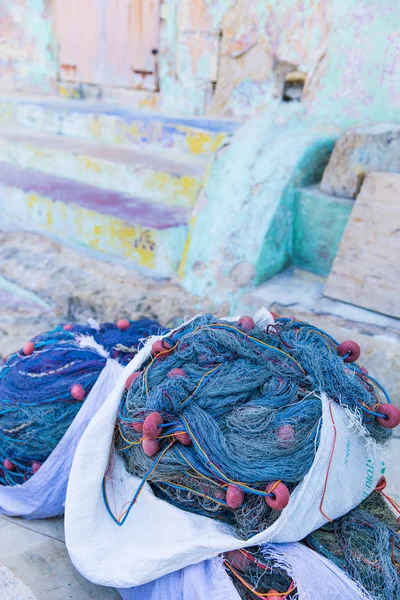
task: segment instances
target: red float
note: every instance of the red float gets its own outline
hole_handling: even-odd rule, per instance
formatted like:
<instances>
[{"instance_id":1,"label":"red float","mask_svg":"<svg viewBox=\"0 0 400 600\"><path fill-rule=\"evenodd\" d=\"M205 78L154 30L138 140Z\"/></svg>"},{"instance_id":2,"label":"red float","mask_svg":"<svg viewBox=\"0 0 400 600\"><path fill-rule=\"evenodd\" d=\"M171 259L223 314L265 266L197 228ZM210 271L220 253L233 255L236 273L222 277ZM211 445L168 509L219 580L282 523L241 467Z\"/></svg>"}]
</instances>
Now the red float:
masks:
<instances>
[{"instance_id":1,"label":"red float","mask_svg":"<svg viewBox=\"0 0 400 600\"><path fill-rule=\"evenodd\" d=\"M23 351L24 355L29 356L30 354L31 356L34 351L35 347L33 342L29 341L30 342L26 342L23 347Z\"/></svg>"},{"instance_id":2,"label":"red float","mask_svg":"<svg viewBox=\"0 0 400 600\"><path fill-rule=\"evenodd\" d=\"M278 442L280 447L286 448L290 446L293 441L295 437L295 430L293 426L288 424L283 424L278 430Z\"/></svg>"},{"instance_id":3,"label":"red float","mask_svg":"<svg viewBox=\"0 0 400 600\"><path fill-rule=\"evenodd\" d=\"M168 349L169 351L172 347L167 341L163 340L156 340L152 345L152 353L160 359L164 358L169 354Z\"/></svg>"},{"instance_id":4,"label":"red float","mask_svg":"<svg viewBox=\"0 0 400 600\"><path fill-rule=\"evenodd\" d=\"M380 405L376 408L376 412L382 414L382 417L375 417L378 423L385 428L394 428L398 426L400 422L400 410L395 406L391 404L384 404Z\"/></svg>"},{"instance_id":5,"label":"red float","mask_svg":"<svg viewBox=\"0 0 400 600\"><path fill-rule=\"evenodd\" d=\"M192 441L188 433L184 432L186 433L180 433L175 436L177 440L181 443L186 446L188 446L192 444Z\"/></svg>"},{"instance_id":6,"label":"red float","mask_svg":"<svg viewBox=\"0 0 400 600\"><path fill-rule=\"evenodd\" d=\"M71 391L71 395L75 400L79 401L82 401L85 397L86 393L85 390L81 384L74 384L71 388L70 393Z\"/></svg>"},{"instance_id":7,"label":"red float","mask_svg":"<svg viewBox=\"0 0 400 600\"><path fill-rule=\"evenodd\" d=\"M229 485L227 489L226 500L229 507L234 509L239 508L242 504L244 500L244 492L240 489L233 485Z\"/></svg>"},{"instance_id":8,"label":"red float","mask_svg":"<svg viewBox=\"0 0 400 600\"><path fill-rule=\"evenodd\" d=\"M290 497L289 491L286 485L282 482L272 482L266 486L265 492L272 495L264 497L266 502L273 510L282 510L288 505Z\"/></svg>"},{"instance_id":9,"label":"red float","mask_svg":"<svg viewBox=\"0 0 400 600\"><path fill-rule=\"evenodd\" d=\"M255 325L254 321L251 317L247 316L241 316L238 322L238 327L239 327L245 331L248 331L254 329Z\"/></svg>"},{"instance_id":10,"label":"red float","mask_svg":"<svg viewBox=\"0 0 400 600\"><path fill-rule=\"evenodd\" d=\"M130 322L126 319L119 319L116 324L119 329L123 331L127 330L130 326Z\"/></svg>"},{"instance_id":11,"label":"red float","mask_svg":"<svg viewBox=\"0 0 400 600\"><path fill-rule=\"evenodd\" d=\"M170 378L182 377L186 377L186 373L183 369L179 368L175 368L168 372L167 377Z\"/></svg>"},{"instance_id":12,"label":"red float","mask_svg":"<svg viewBox=\"0 0 400 600\"><path fill-rule=\"evenodd\" d=\"M157 454L159 450L160 446L159 442L157 440L151 439L143 439L142 444L143 450L146 455L150 457L151 457Z\"/></svg>"},{"instance_id":13,"label":"red float","mask_svg":"<svg viewBox=\"0 0 400 600\"><path fill-rule=\"evenodd\" d=\"M163 419L161 415L157 412L153 412L148 415L145 419L143 425L143 432L145 437L149 439L154 439L158 437L161 432L161 428L158 426L163 423Z\"/></svg>"},{"instance_id":14,"label":"red float","mask_svg":"<svg viewBox=\"0 0 400 600\"><path fill-rule=\"evenodd\" d=\"M133 381L139 377L140 377L141 373L139 372L134 372L128 377L125 384L125 389L128 390Z\"/></svg>"},{"instance_id":15,"label":"red float","mask_svg":"<svg viewBox=\"0 0 400 600\"><path fill-rule=\"evenodd\" d=\"M337 351L338 355L344 357L344 362L349 363L357 361L361 353L360 346L356 342L348 340L343 342L338 346Z\"/></svg>"}]
</instances>

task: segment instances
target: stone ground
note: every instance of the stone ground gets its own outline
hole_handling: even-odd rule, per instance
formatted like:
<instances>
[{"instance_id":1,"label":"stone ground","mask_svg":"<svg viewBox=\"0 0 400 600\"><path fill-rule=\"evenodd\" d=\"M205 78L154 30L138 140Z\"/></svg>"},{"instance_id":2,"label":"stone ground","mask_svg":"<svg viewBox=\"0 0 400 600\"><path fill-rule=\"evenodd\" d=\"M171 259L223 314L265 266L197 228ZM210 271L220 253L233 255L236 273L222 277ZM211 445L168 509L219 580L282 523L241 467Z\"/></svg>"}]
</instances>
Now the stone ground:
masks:
<instances>
[{"instance_id":1,"label":"stone ground","mask_svg":"<svg viewBox=\"0 0 400 600\"><path fill-rule=\"evenodd\" d=\"M117 600L121 598L116 590L91 584L78 573L69 559L65 543L63 522L63 518L27 521L23 519L11 518L0 515L0 600ZM2 571L1 563L6 566L9 571ZM25 587L21 583L18 579L24 581ZM14 580L11 575L17 576Z\"/></svg>"},{"instance_id":2,"label":"stone ground","mask_svg":"<svg viewBox=\"0 0 400 600\"><path fill-rule=\"evenodd\" d=\"M30 337L63 321L85 321L89 316L101 320L114 320L121 317L151 316L164 324L176 324L185 316L191 316L201 311L212 311L221 316L229 314L229 304L216 306L208 299L202 300L182 290L176 282L161 279L156 281L147 274L113 262L104 255L92 255L64 246L35 232L21 231L16 223L0 223L0 357L20 348ZM395 403L400 407L400 355L399 351L400 321L323 297L324 279L302 271L289 269L257 289L244 293L233 310L233 314L254 314L262 305L286 316L295 314L297 318L308 320L328 331L339 340L355 339L362 348L362 362L372 375L384 383ZM120 597L115 590L94 586L83 579L69 561L64 542L62 520L27 521L0 516L0 561L32 590L33 594L5 569L0 569L0 596L2 600L36 600L75 600L100 600ZM387 462L388 491L400 502L400 436L392 441Z\"/></svg>"},{"instance_id":3,"label":"stone ground","mask_svg":"<svg viewBox=\"0 0 400 600\"><path fill-rule=\"evenodd\" d=\"M194 315L203 310L226 312L227 308L217 307L207 300L203 301L183 291L176 283L166 280L155 280L127 266L105 261L104 254L100 257L81 253L72 248L66 247L35 232L22 232L8 225L8 230L2 232L0 222L0 355L6 355L21 346L28 339L39 332L52 327L63 321L85 321L89 316L101 320L113 320L123 317L137 318L141 316L153 317L166 325L178 317Z\"/></svg>"}]
</instances>

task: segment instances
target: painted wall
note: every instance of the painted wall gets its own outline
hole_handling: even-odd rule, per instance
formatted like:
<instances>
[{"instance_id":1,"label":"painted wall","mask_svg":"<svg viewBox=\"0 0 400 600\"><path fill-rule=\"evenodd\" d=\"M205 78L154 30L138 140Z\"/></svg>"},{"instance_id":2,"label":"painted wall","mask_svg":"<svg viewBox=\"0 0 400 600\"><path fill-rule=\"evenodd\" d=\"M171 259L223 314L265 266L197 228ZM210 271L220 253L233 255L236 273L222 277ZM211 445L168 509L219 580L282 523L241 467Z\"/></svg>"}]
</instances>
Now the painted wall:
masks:
<instances>
[{"instance_id":1,"label":"painted wall","mask_svg":"<svg viewBox=\"0 0 400 600\"><path fill-rule=\"evenodd\" d=\"M385 118L398 119L400 114L400 14L396 2L375 0L219 0L161 0L159 64L160 93L124 89L62 83L58 88L60 95L74 97L102 97L129 103L132 108L144 108L193 115L207 115L245 118L259 114L272 104L281 102L285 76L294 72L305 74L304 105L313 116L345 123L363 119L380 119L384 107ZM0 8L1 91L52 92L57 86L57 61L53 31L52 12L54 0L2 0Z\"/></svg>"},{"instance_id":2,"label":"painted wall","mask_svg":"<svg viewBox=\"0 0 400 600\"><path fill-rule=\"evenodd\" d=\"M317 184L334 142L343 129L359 121L400 121L400 9L388 0L161 0L158 93L92 85L57 83L57 61L53 31L52 8L55 0L2 0L2 36L1 91L59 95L80 100L67 102L35 101L39 106L24 108L27 99L8 107L19 123L36 129L116 143L137 145L145 139L165 149L170 147L171 124L160 125L162 112L176 113L173 138L180 138L179 150L191 143L190 154L216 153L208 178L194 208L179 273L186 289L219 298L268 279L294 260L300 266L307 262L317 272L326 273L346 217L346 206L332 235L329 253L324 245L327 225L337 207L333 200L325 205L314 222L316 235L300 235L308 221L314 192L305 190L299 202L299 189ZM200 131L187 133L186 126L203 128L198 115L207 117L206 131L222 124L225 117L246 121L231 138ZM301 102L282 102L285 81L295 76L306 80ZM100 98L129 106L129 110L148 109L127 117L109 111L111 104L87 101ZM149 123L141 123L145 113ZM321 259L315 262L316 251Z\"/></svg>"},{"instance_id":3,"label":"painted wall","mask_svg":"<svg viewBox=\"0 0 400 600\"><path fill-rule=\"evenodd\" d=\"M1 0L0 5L0 89L1 93L8 92L49 93L56 91L57 67L55 49L55 41L52 29L52 16L50 0Z\"/></svg>"}]
</instances>

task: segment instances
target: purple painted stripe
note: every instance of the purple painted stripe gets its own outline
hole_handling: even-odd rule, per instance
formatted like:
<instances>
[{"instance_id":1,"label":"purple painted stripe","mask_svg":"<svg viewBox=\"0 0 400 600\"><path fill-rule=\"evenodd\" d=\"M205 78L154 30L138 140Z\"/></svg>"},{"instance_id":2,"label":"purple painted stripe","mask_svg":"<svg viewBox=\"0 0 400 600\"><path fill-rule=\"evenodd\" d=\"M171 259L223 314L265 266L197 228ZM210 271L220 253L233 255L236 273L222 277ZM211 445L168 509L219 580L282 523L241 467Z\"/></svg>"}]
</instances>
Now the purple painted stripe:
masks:
<instances>
[{"instance_id":1,"label":"purple painted stripe","mask_svg":"<svg viewBox=\"0 0 400 600\"><path fill-rule=\"evenodd\" d=\"M160 230L187 224L188 218L188 212L185 208L168 206L145 199L132 197L118 192L76 182L70 179L47 174L33 170L20 168L5 162L0 162L0 184L19 188L26 192L35 193L69 205L74 204L104 214L119 218L131 224Z\"/></svg>"}]
</instances>

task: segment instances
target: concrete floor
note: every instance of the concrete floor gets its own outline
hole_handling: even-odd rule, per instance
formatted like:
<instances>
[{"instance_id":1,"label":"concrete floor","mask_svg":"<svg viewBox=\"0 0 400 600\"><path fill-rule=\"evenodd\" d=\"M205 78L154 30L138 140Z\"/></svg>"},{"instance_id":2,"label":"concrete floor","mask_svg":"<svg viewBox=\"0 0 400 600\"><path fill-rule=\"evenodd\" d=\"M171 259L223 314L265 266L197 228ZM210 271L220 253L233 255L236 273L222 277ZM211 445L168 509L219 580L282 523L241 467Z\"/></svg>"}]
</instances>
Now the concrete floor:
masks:
<instances>
[{"instance_id":1,"label":"concrete floor","mask_svg":"<svg viewBox=\"0 0 400 600\"><path fill-rule=\"evenodd\" d=\"M94 585L87 581L79 574L70 561L65 544L63 518L27 521L27 520L0 515L0 600L121 600L117 590ZM21 580L26 587L22 586L18 580L12 577L11 573ZM8 568L12 573L1 569L1 564Z\"/></svg>"}]
</instances>

